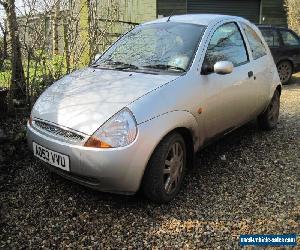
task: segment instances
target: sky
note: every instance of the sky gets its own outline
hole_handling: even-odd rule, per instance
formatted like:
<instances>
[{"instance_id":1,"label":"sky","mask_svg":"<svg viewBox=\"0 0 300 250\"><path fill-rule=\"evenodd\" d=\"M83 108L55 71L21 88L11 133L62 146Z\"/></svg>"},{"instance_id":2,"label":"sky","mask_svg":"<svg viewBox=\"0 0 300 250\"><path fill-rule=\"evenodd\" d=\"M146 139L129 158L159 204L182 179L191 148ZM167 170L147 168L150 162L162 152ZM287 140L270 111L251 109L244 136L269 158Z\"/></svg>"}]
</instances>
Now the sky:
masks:
<instances>
[{"instance_id":1,"label":"sky","mask_svg":"<svg viewBox=\"0 0 300 250\"><path fill-rule=\"evenodd\" d=\"M22 11L23 13L24 7L24 1L27 1L25 0L15 0L15 2L17 10L17 15L21 13ZM0 4L0 21L2 24L4 17L5 19L5 12L2 6ZM1 36L1 32L0 30L0 34Z\"/></svg>"},{"instance_id":2,"label":"sky","mask_svg":"<svg viewBox=\"0 0 300 250\"><path fill-rule=\"evenodd\" d=\"M45 6L45 3L47 3L49 7L50 6L54 4L52 3L56 0L35 0L35 1L31 1L32 4L34 2L35 4L35 9L39 10L40 11L45 8L41 6ZM24 8L24 3L26 3L31 2L28 0L15 0L15 2L17 10L17 15L23 13L24 15L25 6ZM3 19L5 16L5 14L2 6L0 6L0 19ZM27 5L28 7L28 4Z\"/></svg>"},{"instance_id":3,"label":"sky","mask_svg":"<svg viewBox=\"0 0 300 250\"><path fill-rule=\"evenodd\" d=\"M34 9L39 12L42 11L42 13L46 9L53 5L56 0L19 0L15 0L16 8L17 15L24 15L26 9L29 10L28 6L28 2L33 3L34 3ZM0 4L0 22L3 23L3 19L5 18L5 12L2 6ZM24 2L27 6L28 7L24 7ZM2 34L0 29L0 31L0 37Z\"/></svg>"},{"instance_id":4,"label":"sky","mask_svg":"<svg viewBox=\"0 0 300 250\"><path fill-rule=\"evenodd\" d=\"M17 8L21 8L23 0L15 0L16 2L16 4ZM4 11L2 5L0 8L0 17L1 19L5 16Z\"/></svg>"}]
</instances>

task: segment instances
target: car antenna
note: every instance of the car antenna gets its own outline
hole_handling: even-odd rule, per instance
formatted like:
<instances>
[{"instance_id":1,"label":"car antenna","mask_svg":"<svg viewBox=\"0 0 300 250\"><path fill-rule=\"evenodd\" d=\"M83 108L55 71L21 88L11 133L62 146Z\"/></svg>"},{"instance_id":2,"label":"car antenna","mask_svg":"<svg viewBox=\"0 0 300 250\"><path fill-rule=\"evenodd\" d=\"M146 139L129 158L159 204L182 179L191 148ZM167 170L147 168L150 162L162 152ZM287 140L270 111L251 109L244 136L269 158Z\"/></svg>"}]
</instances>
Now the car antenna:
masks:
<instances>
[{"instance_id":1,"label":"car antenna","mask_svg":"<svg viewBox=\"0 0 300 250\"><path fill-rule=\"evenodd\" d=\"M172 17L174 13L174 9L173 9L170 16L168 17L167 22L169 22L171 17Z\"/></svg>"}]
</instances>

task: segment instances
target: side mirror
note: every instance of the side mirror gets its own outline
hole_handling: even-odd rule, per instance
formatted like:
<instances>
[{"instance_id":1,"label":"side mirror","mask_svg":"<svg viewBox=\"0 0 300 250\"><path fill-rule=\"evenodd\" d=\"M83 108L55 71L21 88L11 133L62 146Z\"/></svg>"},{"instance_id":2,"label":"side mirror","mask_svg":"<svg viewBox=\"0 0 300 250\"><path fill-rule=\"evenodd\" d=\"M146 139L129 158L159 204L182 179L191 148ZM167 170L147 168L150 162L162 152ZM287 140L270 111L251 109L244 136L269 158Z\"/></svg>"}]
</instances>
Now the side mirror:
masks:
<instances>
[{"instance_id":1,"label":"side mirror","mask_svg":"<svg viewBox=\"0 0 300 250\"><path fill-rule=\"evenodd\" d=\"M218 74L222 74L223 75L232 73L233 71L234 66L231 62L227 61L220 61L216 63L215 62L214 68L214 72Z\"/></svg>"},{"instance_id":2,"label":"side mirror","mask_svg":"<svg viewBox=\"0 0 300 250\"><path fill-rule=\"evenodd\" d=\"M92 63L95 63L101 56L101 54L96 54Z\"/></svg>"}]
</instances>

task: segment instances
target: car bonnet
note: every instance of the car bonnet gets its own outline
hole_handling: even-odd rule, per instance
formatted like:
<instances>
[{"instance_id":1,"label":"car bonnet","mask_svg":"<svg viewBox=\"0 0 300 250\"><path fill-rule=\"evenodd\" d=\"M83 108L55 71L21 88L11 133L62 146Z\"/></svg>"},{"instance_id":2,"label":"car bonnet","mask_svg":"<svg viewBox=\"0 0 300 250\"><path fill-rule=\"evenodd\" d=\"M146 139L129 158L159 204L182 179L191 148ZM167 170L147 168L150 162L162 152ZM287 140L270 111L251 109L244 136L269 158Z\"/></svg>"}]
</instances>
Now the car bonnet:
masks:
<instances>
[{"instance_id":1,"label":"car bonnet","mask_svg":"<svg viewBox=\"0 0 300 250\"><path fill-rule=\"evenodd\" d=\"M32 113L32 117L53 123L90 135L94 133L102 124L117 112L127 105L133 102L138 98L152 91L158 87L175 79L179 75L161 74L151 74L122 71L87 68L86 69L75 72L61 79L48 88L39 98L35 104Z\"/></svg>"}]
</instances>

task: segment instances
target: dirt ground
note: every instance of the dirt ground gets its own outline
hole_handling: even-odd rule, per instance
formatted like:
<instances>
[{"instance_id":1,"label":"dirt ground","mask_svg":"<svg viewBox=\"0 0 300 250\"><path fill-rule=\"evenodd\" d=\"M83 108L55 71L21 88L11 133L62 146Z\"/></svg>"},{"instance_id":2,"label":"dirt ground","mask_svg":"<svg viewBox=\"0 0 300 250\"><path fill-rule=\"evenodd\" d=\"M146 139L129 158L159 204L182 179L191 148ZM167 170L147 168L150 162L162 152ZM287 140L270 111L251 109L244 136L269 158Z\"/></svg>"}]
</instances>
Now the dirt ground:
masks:
<instances>
[{"instance_id":1,"label":"dirt ground","mask_svg":"<svg viewBox=\"0 0 300 250\"><path fill-rule=\"evenodd\" d=\"M143 248L230 249L239 248L238 241L239 234L265 234L300 233L300 74L298 74L289 85L285 86L282 92L280 121L276 130L266 132L259 129L255 122L251 122L197 154L196 167L188 174L183 188L178 197L171 204L161 205L152 204L138 195L130 197L100 193L71 182L48 172L28 151L24 136L27 116L20 115L2 120L1 125L9 138L0 148L0 249L37 248L103 248L107 249L132 248Z\"/></svg>"}]
</instances>

